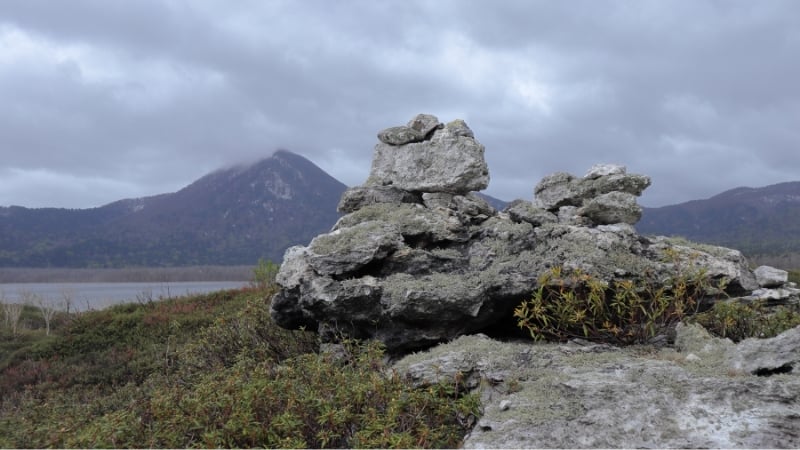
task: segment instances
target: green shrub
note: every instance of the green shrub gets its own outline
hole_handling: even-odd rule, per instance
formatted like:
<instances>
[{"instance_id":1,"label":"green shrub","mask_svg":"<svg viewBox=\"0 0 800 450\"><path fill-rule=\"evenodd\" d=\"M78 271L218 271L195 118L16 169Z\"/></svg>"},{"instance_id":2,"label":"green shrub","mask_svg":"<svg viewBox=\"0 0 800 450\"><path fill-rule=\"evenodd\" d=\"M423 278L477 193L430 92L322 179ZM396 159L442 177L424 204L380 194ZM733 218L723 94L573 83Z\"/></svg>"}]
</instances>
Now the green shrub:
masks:
<instances>
[{"instance_id":1,"label":"green shrub","mask_svg":"<svg viewBox=\"0 0 800 450\"><path fill-rule=\"evenodd\" d=\"M274 287L265 290L252 288L114 307L73 317L67 325L47 337L42 333L14 336L14 344L7 347L15 353L0 370L0 447L200 447L204 446L267 447L456 447L474 423L479 406L476 395L465 395L458 382L418 390L387 368L379 344L347 344L343 360L319 354L316 334L281 329L270 320L269 309Z\"/></svg>"},{"instance_id":2,"label":"green shrub","mask_svg":"<svg viewBox=\"0 0 800 450\"><path fill-rule=\"evenodd\" d=\"M658 287L645 282L637 283L631 280L616 281L611 285L578 270L567 273L562 267L556 267L542 276L531 299L524 302L515 309L514 314L520 328L527 329L535 340L546 339L562 341L572 338L582 338L595 341L626 345L646 342L697 309L700 300L710 287L702 270L691 276L678 274L671 280ZM721 291L724 286L724 281L716 288Z\"/></svg>"},{"instance_id":3,"label":"green shrub","mask_svg":"<svg viewBox=\"0 0 800 450\"><path fill-rule=\"evenodd\" d=\"M245 300L245 306L235 313L220 316L209 326L199 331L194 339L186 347L178 363L183 367L182 376L205 372L233 366L236 362L244 360L281 362L286 359L307 353L315 353L319 347L317 334L301 330L289 330L276 326L272 321L269 311L269 300L276 290L273 284L270 288L247 291L240 294Z\"/></svg>"},{"instance_id":4,"label":"green shrub","mask_svg":"<svg viewBox=\"0 0 800 450\"><path fill-rule=\"evenodd\" d=\"M279 270L280 266L268 260L259 259L258 264L253 270L253 279L252 284L258 289L266 290L274 288L275 278Z\"/></svg>"},{"instance_id":5,"label":"green shrub","mask_svg":"<svg viewBox=\"0 0 800 450\"><path fill-rule=\"evenodd\" d=\"M697 315L691 319L700 324L715 335L738 342L744 339L754 337L767 338L776 336L782 332L800 325L800 309L796 306L779 306L773 309L767 308L762 300L751 303L731 302L718 302L709 310Z\"/></svg>"},{"instance_id":6,"label":"green shrub","mask_svg":"<svg viewBox=\"0 0 800 450\"><path fill-rule=\"evenodd\" d=\"M459 386L442 384L426 389L415 389L395 373L389 373L383 362L383 351L377 343L361 344L351 343L345 346L347 355L344 362L329 355L307 354L286 360L284 364L276 365L265 362L254 366L237 364L227 369L207 373L194 385L172 384L158 390L150 397L135 404L132 409L119 410L102 417L83 430L66 446L89 447L271 447L347 448L352 447L456 447L474 422L478 411L478 400L475 394L459 395Z\"/></svg>"},{"instance_id":7,"label":"green shrub","mask_svg":"<svg viewBox=\"0 0 800 450\"><path fill-rule=\"evenodd\" d=\"M788 281L800 284L800 270L789 270L788 273Z\"/></svg>"}]
</instances>

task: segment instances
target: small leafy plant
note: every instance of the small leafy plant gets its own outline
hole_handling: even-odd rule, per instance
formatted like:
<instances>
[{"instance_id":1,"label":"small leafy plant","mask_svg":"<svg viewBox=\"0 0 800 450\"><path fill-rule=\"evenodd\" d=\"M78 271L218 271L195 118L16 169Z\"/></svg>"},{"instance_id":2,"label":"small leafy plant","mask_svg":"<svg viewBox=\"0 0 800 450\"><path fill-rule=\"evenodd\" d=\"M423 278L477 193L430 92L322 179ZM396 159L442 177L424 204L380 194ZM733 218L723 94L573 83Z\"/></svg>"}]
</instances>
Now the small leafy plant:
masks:
<instances>
[{"instance_id":1,"label":"small leafy plant","mask_svg":"<svg viewBox=\"0 0 800 450\"><path fill-rule=\"evenodd\" d=\"M514 314L520 328L527 329L535 340L545 339L563 341L573 338L582 338L594 341L626 345L647 342L689 314L696 312L701 298L705 296L711 286L704 271L700 270L690 276L678 272L671 280L658 286L653 283L624 280L614 281L611 285L579 270L567 272L563 267L555 267L540 277L537 289L529 300L522 303L515 309ZM724 290L724 280L716 287L720 291Z\"/></svg>"}]
</instances>

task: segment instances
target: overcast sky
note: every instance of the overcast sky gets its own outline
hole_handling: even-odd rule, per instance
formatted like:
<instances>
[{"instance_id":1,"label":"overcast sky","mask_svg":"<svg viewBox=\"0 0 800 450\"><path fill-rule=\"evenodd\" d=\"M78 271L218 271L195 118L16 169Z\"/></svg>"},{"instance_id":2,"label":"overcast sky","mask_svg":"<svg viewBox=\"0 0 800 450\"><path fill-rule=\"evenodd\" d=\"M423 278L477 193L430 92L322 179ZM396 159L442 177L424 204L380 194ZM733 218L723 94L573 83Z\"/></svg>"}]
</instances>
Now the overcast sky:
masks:
<instances>
[{"instance_id":1,"label":"overcast sky","mask_svg":"<svg viewBox=\"0 0 800 450\"><path fill-rule=\"evenodd\" d=\"M682 1L548 1L448 0L328 1L4 0L0 2L0 206L86 208L122 199L173 192L216 168L266 157L280 147L303 155L347 185L361 185L367 177L378 130L405 123L419 112L436 114L442 122L463 118L484 146L492 180L486 193L505 200L532 198L532 189L543 176L560 170L582 176L595 162L624 164L630 172L651 175L653 184L639 201L646 206L660 206L711 196L731 188L800 180L800 0Z\"/></svg>"}]
</instances>

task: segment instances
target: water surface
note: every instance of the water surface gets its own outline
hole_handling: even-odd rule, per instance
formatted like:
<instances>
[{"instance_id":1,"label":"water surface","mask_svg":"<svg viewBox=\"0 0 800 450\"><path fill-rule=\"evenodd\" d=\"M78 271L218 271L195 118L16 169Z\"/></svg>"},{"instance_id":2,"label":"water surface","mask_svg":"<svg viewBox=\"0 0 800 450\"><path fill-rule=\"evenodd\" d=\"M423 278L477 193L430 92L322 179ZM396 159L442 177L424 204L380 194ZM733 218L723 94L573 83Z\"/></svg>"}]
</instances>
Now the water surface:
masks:
<instances>
[{"instance_id":1,"label":"water surface","mask_svg":"<svg viewBox=\"0 0 800 450\"><path fill-rule=\"evenodd\" d=\"M131 302L146 302L167 298L245 287L249 282L241 281L214 281L210 282L124 282L102 283L10 283L0 284L0 300L7 303L19 303L28 302L34 304L41 298L45 302L62 310L81 311L104 308L116 304Z\"/></svg>"}]
</instances>

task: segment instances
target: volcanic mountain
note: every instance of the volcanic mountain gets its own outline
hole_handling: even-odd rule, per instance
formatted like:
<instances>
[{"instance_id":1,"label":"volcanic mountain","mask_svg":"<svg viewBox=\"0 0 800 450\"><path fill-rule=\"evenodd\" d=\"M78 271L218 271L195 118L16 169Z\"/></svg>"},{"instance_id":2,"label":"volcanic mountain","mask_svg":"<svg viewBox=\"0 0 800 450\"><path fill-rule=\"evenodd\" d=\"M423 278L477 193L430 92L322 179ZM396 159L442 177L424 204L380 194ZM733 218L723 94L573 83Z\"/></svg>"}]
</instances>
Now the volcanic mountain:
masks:
<instances>
[{"instance_id":1,"label":"volcanic mountain","mask_svg":"<svg viewBox=\"0 0 800 450\"><path fill-rule=\"evenodd\" d=\"M307 244L315 235L328 231L338 218L336 206L346 186L300 155L280 149L269 157L253 163L218 170L201 178L177 192L141 198L120 200L97 208L79 209L0 207L0 267L109 267L255 264L261 258L280 262L287 247L298 244Z\"/></svg>"}]
</instances>

